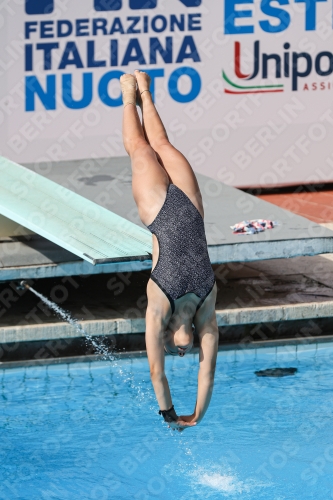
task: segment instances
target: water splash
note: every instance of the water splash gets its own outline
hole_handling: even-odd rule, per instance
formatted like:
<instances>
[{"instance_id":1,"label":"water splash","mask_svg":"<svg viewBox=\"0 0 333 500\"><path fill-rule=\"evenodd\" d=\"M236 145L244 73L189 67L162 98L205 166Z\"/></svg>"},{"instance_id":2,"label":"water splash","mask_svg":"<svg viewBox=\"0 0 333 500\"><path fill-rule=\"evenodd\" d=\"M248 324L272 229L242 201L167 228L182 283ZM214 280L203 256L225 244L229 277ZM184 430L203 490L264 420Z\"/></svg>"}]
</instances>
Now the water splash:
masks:
<instances>
[{"instance_id":1,"label":"water splash","mask_svg":"<svg viewBox=\"0 0 333 500\"><path fill-rule=\"evenodd\" d=\"M203 486L207 486L213 489L227 494L231 494L248 492L250 488L241 481L239 481L237 477L232 475L226 475L219 473L210 473L206 472L198 479L198 483Z\"/></svg>"},{"instance_id":2,"label":"water splash","mask_svg":"<svg viewBox=\"0 0 333 500\"><path fill-rule=\"evenodd\" d=\"M78 333L84 337L87 341L91 343L96 350L105 360L109 360L114 361L116 358L115 354L109 351L107 347L101 342L97 342L91 335L87 333L84 329L79 323L77 319L72 316L69 312L63 309L43 295L27 284L24 284L24 286L42 300L50 309L54 311L57 316L65 321L74 327Z\"/></svg>"},{"instance_id":3,"label":"water splash","mask_svg":"<svg viewBox=\"0 0 333 500\"><path fill-rule=\"evenodd\" d=\"M257 491L258 496L261 490L270 486L269 484L255 480L249 477L244 480L239 479L238 474L229 467L211 465L209 468L205 468L201 467L196 470L195 477L197 486L204 487L207 492L208 487L211 492L214 491L219 494L219 498L235 497L236 494L238 499L240 494L242 494L242 498L248 498L248 494L251 494L251 499L253 491Z\"/></svg>"},{"instance_id":4,"label":"water splash","mask_svg":"<svg viewBox=\"0 0 333 500\"><path fill-rule=\"evenodd\" d=\"M238 471L234 469L228 464L221 465L207 461L202 465L198 465L201 456L192 452L190 447L186 446L183 441L180 448L184 454L176 463L168 464L163 468L163 474L169 477L177 476L183 478L182 480L188 482L188 490L186 495L180 497L180 500L185 500L188 498L211 498L212 500L233 499L238 499L247 500L253 499L255 494L256 498L267 498L266 493L271 484L259 480L250 476L240 479Z\"/></svg>"}]
</instances>

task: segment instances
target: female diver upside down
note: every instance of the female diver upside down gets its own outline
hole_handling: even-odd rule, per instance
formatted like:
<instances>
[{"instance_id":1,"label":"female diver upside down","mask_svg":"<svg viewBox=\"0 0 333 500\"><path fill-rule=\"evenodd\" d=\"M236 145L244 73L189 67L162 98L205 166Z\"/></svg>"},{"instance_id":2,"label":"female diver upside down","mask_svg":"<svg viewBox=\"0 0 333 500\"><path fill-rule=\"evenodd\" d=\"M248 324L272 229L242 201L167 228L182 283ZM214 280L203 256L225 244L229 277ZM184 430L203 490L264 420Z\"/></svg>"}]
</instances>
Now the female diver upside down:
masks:
<instances>
[{"instance_id":1,"label":"female diver upside down","mask_svg":"<svg viewBox=\"0 0 333 500\"><path fill-rule=\"evenodd\" d=\"M135 71L135 76L127 73L120 78L124 105L123 138L125 148L131 159L132 169L132 187L140 218L153 234L153 264L151 276L147 286L146 343L151 379L161 413L171 428L181 431L200 422L209 405L213 389L218 343L218 329L216 320L215 307L217 289L208 254L203 218L204 214L201 195L195 174L185 157L170 144L166 131L154 105L150 91L150 76L143 72ZM177 416L173 406L168 382L165 373L165 350L168 354L183 356L190 351L193 345L193 324L200 341L197 400L192 415ZM137 110L137 103L142 110L142 125Z\"/></svg>"}]
</instances>

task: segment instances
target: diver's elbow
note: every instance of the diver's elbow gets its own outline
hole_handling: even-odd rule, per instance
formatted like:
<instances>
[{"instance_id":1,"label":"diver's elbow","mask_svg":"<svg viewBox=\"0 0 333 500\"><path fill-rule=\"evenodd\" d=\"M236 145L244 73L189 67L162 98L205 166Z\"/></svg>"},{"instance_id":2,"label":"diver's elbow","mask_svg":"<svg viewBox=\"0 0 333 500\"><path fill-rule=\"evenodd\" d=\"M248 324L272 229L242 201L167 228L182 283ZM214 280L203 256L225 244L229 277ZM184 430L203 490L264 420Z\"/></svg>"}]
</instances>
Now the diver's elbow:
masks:
<instances>
[{"instance_id":1,"label":"diver's elbow","mask_svg":"<svg viewBox=\"0 0 333 500\"><path fill-rule=\"evenodd\" d=\"M165 379L165 374L164 370L157 369L153 367L151 368L150 369L150 376L152 381L159 381Z\"/></svg>"}]
</instances>

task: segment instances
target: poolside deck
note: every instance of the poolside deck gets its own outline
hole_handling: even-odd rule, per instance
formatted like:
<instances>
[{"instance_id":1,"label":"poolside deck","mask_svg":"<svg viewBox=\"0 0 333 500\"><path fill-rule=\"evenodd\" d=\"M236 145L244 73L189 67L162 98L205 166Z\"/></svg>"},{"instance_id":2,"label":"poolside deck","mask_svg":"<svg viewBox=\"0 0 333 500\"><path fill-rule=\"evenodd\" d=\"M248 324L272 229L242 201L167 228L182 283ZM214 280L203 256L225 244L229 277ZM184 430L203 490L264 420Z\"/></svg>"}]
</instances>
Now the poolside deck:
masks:
<instances>
[{"instance_id":1,"label":"poolside deck","mask_svg":"<svg viewBox=\"0 0 333 500\"><path fill-rule=\"evenodd\" d=\"M226 264L214 267L219 289L217 304L217 314L220 331L220 342L225 343L247 343L260 340L296 337L307 339L332 333L333 287L333 254L319 256L254 262L243 264ZM76 277L38 281L34 285L39 292L58 301L59 305L73 314L88 334L96 336L108 336L116 346L126 346L132 350L144 347L143 333L145 329L144 315L146 306L145 289L150 272L139 272L106 276ZM29 352L29 359L49 358L77 352L77 340L83 336L74 327L59 320L33 293L16 291L14 285L3 284L0 289L0 342L2 349L2 361L13 359L20 350L20 345L24 346L24 351ZM129 339L124 341L126 335Z\"/></svg>"},{"instance_id":2,"label":"poolside deck","mask_svg":"<svg viewBox=\"0 0 333 500\"><path fill-rule=\"evenodd\" d=\"M205 203L205 221L209 252L213 264L233 262L250 262L267 259L286 258L309 255L315 255L333 252L333 228L326 228L309 219L210 178L200 175L198 177ZM94 266L42 237L37 235L22 234L22 228L18 228L13 237L0 237L0 281L124 272L146 270L151 267L151 260L114 262ZM142 228L131 191L131 171L128 158L73 161L38 165L38 172L47 172L48 177L61 186L67 188L124 218L128 221ZM273 229L260 234L250 235L234 235L229 226L246 219L265 218L278 221L279 225ZM32 171L36 168L32 165L27 165Z\"/></svg>"},{"instance_id":3,"label":"poolside deck","mask_svg":"<svg viewBox=\"0 0 333 500\"><path fill-rule=\"evenodd\" d=\"M303 186L286 189L275 189L270 192L256 195L258 198L281 207L294 213L302 216L312 221L330 228L333 228L333 186L331 184L319 188L315 186Z\"/></svg>"}]
</instances>

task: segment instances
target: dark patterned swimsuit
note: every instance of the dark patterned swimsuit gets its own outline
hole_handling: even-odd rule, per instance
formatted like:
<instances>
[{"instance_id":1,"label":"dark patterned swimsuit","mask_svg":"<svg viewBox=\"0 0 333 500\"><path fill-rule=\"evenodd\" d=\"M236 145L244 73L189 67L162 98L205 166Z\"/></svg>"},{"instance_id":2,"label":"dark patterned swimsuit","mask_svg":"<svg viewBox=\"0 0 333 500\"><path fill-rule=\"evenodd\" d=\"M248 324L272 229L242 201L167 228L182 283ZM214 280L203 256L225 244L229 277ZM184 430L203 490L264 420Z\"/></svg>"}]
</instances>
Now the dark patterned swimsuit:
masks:
<instances>
[{"instance_id":1,"label":"dark patterned swimsuit","mask_svg":"<svg viewBox=\"0 0 333 500\"><path fill-rule=\"evenodd\" d=\"M203 218L186 194L174 184L169 184L164 204L152 224L146 227L157 237L159 244L159 256L157 264L151 274L151 278L160 288L168 298L174 313L175 307L174 301L188 293L195 293L201 300L197 307L197 311L213 288L215 280L208 253Z\"/></svg>"}]
</instances>

